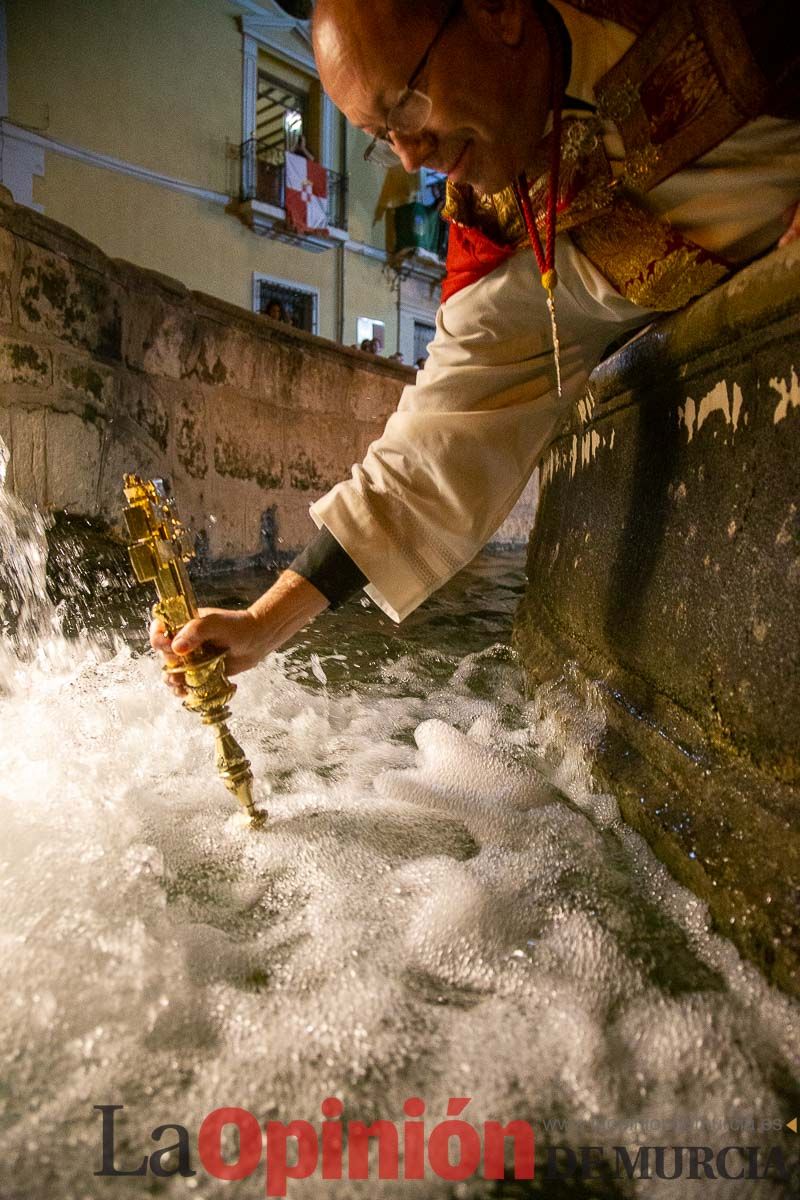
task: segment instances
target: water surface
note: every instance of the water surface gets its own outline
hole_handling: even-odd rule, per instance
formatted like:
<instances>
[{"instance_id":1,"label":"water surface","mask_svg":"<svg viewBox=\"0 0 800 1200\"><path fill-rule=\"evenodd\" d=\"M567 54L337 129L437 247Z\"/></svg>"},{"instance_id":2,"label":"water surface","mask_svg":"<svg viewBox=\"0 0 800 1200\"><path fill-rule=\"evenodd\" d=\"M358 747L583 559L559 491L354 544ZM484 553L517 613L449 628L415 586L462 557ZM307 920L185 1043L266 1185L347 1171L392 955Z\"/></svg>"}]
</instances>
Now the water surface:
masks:
<instances>
[{"instance_id":1,"label":"water surface","mask_svg":"<svg viewBox=\"0 0 800 1200\"><path fill-rule=\"evenodd\" d=\"M705 906L675 883L619 817L614 797L594 792L590 761L604 725L591 691L578 702L566 674L527 698L509 642L512 612L524 585L522 558L497 555L481 559L398 630L370 604L354 600L241 679L233 719L271 817L265 831L244 830L211 767L209 733L168 695L144 643L141 594L125 642L63 633L51 608L26 617L24 653L13 649L9 620L0 665L2 851L0 855L0 971L3 981L0 1194L4 1200L164 1195L203 1198L264 1195L261 1176L233 1186L209 1178L101 1180L98 1104L125 1104L117 1158L138 1163L155 1125L180 1121L194 1138L204 1115L222 1105L241 1106L260 1118L320 1122L320 1101L338 1095L349 1119L401 1119L404 1099L424 1097L431 1126L443 1118L449 1096L472 1097L464 1117L474 1124L517 1117L535 1122L539 1141L597 1145L680 1144L771 1146L782 1141L776 1132L729 1133L713 1123L789 1120L798 1077L797 1006L770 989L728 942L710 933ZM289 1187L296 1197L662 1196L777 1197L793 1194L780 1182L654 1180L514 1189L477 1184L324 1182L316 1178ZM264 588L263 577L242 576L203 585L207 603L242 602ZM709 1127L686 1135L653 1132L676 1118L704 1120Z\"/></svg>"}]
</instances>

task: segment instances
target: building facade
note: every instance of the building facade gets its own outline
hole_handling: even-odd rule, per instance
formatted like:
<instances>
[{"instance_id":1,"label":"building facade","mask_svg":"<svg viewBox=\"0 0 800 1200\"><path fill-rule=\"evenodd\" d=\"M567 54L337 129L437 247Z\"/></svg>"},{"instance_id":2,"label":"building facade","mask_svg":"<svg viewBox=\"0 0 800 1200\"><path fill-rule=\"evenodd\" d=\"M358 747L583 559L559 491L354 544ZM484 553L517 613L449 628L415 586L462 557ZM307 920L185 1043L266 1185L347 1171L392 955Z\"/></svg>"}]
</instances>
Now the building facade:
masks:
<instances>
[{"instance_id":1,"label":"building facade","mask_svg":"<svg viewBox=\"0 0 800 1200\"><path fill-rule=\"evenodd\" d=\"M269 0L42 0L0 0L0 179L16 199L73 228L109 254L175 278L193 289L278 318L350 347L370 340L383 355L399 353L410 366L423 355L434 328L444 248L435 211L436 180L390 172L364 161L365 135L347 125L320 87L312 56L308 21L294 14L305 7ZM312 207L322 228L303 226Z\"/></svg>"}]
</instances>

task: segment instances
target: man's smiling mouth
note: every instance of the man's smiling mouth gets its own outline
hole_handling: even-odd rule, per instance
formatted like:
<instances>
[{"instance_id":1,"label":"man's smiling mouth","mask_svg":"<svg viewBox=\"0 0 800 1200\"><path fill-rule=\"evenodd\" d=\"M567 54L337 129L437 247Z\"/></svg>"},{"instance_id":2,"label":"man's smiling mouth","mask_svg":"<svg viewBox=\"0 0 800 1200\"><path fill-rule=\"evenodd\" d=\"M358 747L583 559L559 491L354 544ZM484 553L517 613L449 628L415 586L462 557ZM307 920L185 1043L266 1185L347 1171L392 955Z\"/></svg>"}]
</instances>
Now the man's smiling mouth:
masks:
<instances>
[{"instance_id":1,"label":"man's smiling mouth","mask_svg":"<svg viewBox=\"0 0 800 1200\"><path fill-rule=\"evenodd\" d=\"M448 175L448 177L454 177L459 167L464 159L467 152L472 143L472 139L468 139L464 144L454 162L448 167L444 173Z\"/></svg>"},{"instance_id":2,"label":"man's smiling mouth","mask_svg":"<svg viewBox=\"0 0 800 1200\"><path fill-rule=\"evenodd\" d=\"M449 177L457 170L465 156L468 149L472 143L472 139L468 139L462 146L456 158L447 166L437 164L429 161L424 164L429 168Z\"/></svg>"}]
</instances>

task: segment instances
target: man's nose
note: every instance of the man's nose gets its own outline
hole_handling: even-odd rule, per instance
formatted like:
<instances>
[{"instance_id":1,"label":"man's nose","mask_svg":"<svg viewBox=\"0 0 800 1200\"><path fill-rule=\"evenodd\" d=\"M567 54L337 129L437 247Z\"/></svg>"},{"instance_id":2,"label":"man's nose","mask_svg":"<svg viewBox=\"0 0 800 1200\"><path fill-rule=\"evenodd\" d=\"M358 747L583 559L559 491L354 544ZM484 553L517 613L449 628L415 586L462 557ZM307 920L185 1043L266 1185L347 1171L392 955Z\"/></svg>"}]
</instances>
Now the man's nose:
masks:
<instances>
[{"instance_id":1,"label":"man's nose","mask_svg":"<svg viewBox=\"0 0 800 1200\"><path fill-rule=\"evenodd\" d=\"M392 141L393 147L405 170L410 173L417 171L427 160L435 146L435 139L430 133L424 132L412 136L392 133Z\"/></svg>"}]
</instances>

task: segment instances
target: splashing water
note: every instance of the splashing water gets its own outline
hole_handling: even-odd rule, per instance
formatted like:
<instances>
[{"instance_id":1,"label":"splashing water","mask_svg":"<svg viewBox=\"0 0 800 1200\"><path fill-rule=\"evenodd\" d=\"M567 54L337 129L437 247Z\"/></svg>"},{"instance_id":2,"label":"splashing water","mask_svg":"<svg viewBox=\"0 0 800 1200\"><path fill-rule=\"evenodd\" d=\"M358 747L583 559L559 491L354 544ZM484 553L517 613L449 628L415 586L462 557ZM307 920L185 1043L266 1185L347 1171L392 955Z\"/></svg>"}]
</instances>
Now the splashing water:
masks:
<instances>
[{"instance_id":1,"label":"splashing water","mask_svg":"<svg viewBox=\"0 0 800 1200\"><path fill-rule=\"evenodd\" d=\"M11 455L0 438L0 636L4 643L13 642L17 654L24 657L32 653L52 621L53 609L46 592L46 570L47 552L44 522L40 514L24 505L4 488Z\"/></svg>"},{"instance_id":2,"label":"splashing water","mask_svg":"<svg viewBox=\"0 0 800 1200\"><path fill-rule=\"evenodd\" d=\"M0 1193L4 1200L169 1195L215 1200L233 1194L199 1167L195 1136L204 1115L222 1105L242 1106L263 1119L308 1119L319 1128L321 1100L340 1095L349 1119L401 1119L406 1097L424 1097L430 1126L443 1119L449 1096L470 1096L469 1122L516 1117L534 1121L540 1141L603 1145L772 1145L779 1133L726 1133L717 1121L789 1119L785 1098L798 1069L797 1006L770 989L709 926L703 903L676 885L619 817L613 798L592 791L590 762L603 722L591 693L581 705L564 679L525 699L514 654L504 642L521 584L520 563L498 558L473 568L397 632L382 617L356 603L320 621L304 639L241 678L234 718L258 779L271 787L269 827L260 832L242 830L211 766L206 733L161 687L157 665L138 642L109 649L85 633L69 641L40 623L35 654L6 646L0 779L4 831L0 859L0 974L3 982ZM178 1121L190 1129L196 1178L100 1180L100 1125L95 1104L125 1104L117 1138L117 1164L138 1165L156 1125ZM0 491L0 530L15 529L16 588L32 613L43 599L41 526ZM478 1197L486 1184L335 1182L312 1177L289 1188L297 1197ZM785 1184L702 1180L703 1197L779 1197ZM568 1194L675 1196L695 1185L650 1179ZM678 1116L707 1122L698 1133L652 1132ZM236 1195L264 1194L255 1176Z\"/></svg>"}]
</instances>

